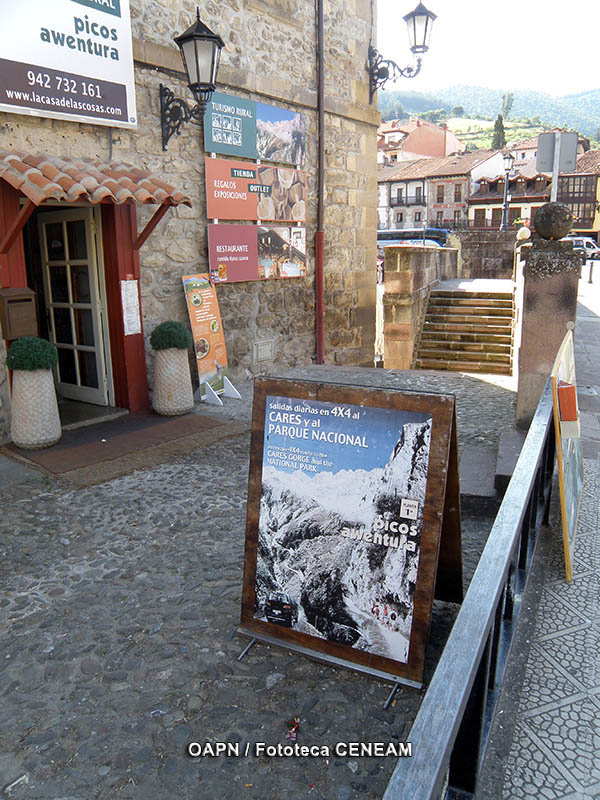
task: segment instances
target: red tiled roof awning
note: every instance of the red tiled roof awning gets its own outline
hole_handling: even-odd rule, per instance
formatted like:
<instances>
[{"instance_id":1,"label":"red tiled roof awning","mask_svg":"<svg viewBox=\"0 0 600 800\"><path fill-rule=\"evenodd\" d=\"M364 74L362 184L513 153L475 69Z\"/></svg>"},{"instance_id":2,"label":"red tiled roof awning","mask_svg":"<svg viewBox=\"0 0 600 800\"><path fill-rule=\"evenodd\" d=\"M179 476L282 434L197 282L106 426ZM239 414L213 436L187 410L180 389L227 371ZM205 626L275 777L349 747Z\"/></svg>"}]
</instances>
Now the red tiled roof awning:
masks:
<instances>
[{"instance_id":1,"label":"red tiled roof awning","mask_svg":"<svg viewBox=\"0 0 600 800\"><path fill-rule=\"evenodd\" d=\"M22 193L37 206L49 201L101 203L122 204L131 201L137 204L155 204L171 206L182 204L192 206L189 197L150 173L130 165L112 162L106 163L91 158L71 159L47 155L43 156L0 150L0 178Z\"/></svg>"}]
</instances>

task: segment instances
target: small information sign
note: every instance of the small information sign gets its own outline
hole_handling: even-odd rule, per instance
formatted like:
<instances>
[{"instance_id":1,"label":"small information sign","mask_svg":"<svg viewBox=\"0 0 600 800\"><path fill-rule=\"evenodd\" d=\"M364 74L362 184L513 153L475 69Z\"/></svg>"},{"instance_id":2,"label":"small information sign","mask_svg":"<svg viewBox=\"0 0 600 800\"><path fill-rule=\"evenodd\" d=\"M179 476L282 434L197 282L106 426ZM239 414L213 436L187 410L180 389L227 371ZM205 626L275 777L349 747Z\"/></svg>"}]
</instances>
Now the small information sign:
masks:
<instances>
[{"instance_id":1,"label":"small information sign","mask_svg":"<svg viewBox=\"0 0 600 800\"><path fill-rule=\"evenodd\" d=\"M581 500L584 476L577 403L573 335L570 329L565 336L557 353L551 374L553 397L553 406L556 441L562 526L566 577L567 582L572 581L572 568L579 510Z\"/></svg>"},{"instance_id":2,"label":"small information sign","mask_svg":"<svg viewBox=\"0 0 600 800\"><path fill-rule=\"evenodd\" d=\"M210 282L208 273L207 274L186 275L182 277L193 339L202 399L205 393L205 384L209 383L215 394L223 394L225 371L227 364L227 355L219 307L214 286Z\"/></svg>"}]
</instances>

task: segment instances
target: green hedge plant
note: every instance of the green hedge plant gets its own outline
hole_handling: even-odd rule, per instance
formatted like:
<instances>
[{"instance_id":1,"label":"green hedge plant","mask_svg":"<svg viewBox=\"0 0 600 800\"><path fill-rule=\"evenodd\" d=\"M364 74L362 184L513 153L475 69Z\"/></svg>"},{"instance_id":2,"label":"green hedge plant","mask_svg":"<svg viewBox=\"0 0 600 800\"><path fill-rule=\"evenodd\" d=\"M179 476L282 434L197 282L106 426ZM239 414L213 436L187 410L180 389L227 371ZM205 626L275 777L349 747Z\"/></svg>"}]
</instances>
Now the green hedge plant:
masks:
<instances>
[{"instance_id":1,"label":"green hedge plant","mask_svg":"<svg viewBox=\"0 0 600 800\"><path fill-rule=\"evenodd\" d=\"M190 331L183 323L175 321L167 321L158 325L152 332L150 339L151 346L155 350L162 350L171 348L184 349L190 348L193 344L193 339Z\"/></svg>"},{"instance_id":2,"label":"green hedge plant","mask_svg":"<svg viewBox=\"0 0 600 800\"><path fill-rule=\"evenodd\" d=\"M49 370L56 366L58 362L58 355L56 347L47 340L36 337L23 337L14 341L9 347L6 359L6 364L10 370L25 370L29 371L38 370Z\"/></svg>"}]
</instances>

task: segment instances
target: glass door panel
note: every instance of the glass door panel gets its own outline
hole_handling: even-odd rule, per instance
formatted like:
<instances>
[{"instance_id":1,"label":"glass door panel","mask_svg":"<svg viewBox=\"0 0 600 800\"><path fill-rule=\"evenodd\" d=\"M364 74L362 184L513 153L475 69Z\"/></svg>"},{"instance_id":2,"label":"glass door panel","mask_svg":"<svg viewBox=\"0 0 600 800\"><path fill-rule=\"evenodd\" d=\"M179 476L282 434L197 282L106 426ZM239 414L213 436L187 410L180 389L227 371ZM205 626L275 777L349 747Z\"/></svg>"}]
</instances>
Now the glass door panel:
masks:
<instances>
[{"instance_id":1,"label":"glass door panel","mask_svg":"<svg viewBox=\"0 0 600 800\"><path fill-rule=\"evenodd\" d=\"M98 268L92 230L92 210L83 208L38 214L38 219L45 292L49 321L50 337L58 349L59 359L56 375L58 393L64 397L102 405L108 405L107 382L104 359L104 346L101 319L101 305L98 281Z\"/></svg>"}]
</instances>

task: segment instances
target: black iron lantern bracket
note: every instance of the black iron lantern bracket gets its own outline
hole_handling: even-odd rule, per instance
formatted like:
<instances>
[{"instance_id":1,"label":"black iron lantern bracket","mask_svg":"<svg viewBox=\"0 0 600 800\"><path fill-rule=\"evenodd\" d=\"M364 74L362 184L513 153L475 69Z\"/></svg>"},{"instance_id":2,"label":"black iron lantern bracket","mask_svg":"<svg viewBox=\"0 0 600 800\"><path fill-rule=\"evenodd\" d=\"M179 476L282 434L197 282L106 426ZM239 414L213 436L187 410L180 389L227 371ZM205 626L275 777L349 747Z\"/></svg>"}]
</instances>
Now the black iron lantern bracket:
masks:
<instances>
[{"instance_id":1,"label":"black iron lantern bracket","mask_svg":"<svg viewBox=\"0 0 600 800\"><path fill-rule=\"evenodd\" d=\"M160 84L160 102L161 120L162 148L165 152L168 148L168 142L173 134L179 135L181 126L191 120L200 124L203 118L206 106L206 102L198 102L195 106L191 107L182 99L175 96L173 92L164 84Z\"/></svg>"},{"instance_id":2,"label":"black iron lantern bracket","mask_svg":"<svg viewBox=\"0 0 600 800\"><path fill-rule=\"evenodd\" d=\"M394 80L400 77L408 78L412 78L420 73L422 61L420 57L416 59L416 64L401 68L393 60L385 60L377 50L369 45L368 55L369 63L369 103L371 104L376 91L384 86L388 80Z\"/></svg>"}]
</instances>

